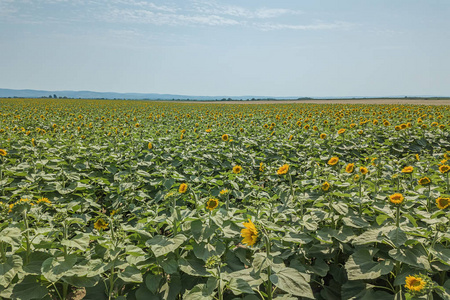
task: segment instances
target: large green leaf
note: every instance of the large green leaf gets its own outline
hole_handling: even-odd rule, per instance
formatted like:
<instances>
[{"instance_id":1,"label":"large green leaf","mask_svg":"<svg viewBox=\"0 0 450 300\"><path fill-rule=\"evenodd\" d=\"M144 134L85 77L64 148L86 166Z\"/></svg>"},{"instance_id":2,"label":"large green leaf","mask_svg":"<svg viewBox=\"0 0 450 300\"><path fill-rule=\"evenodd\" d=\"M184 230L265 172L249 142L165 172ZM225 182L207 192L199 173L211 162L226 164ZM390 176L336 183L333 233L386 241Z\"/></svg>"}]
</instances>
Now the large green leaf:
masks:
<instances>
[{"instance_id":1,"label":"large green leaf","mask_svg":"<svg viewBox=\"0 0 450 300\"><path fill-rule=\"evenodd\" d=\"M396 260L418 268L428 270L426 271L431 271L430 264L428 260L428 255L420 244L415 244L412 248L402 249L393 249L389 251L389 255Z\"/></svg>"},{"instance_id":2,"label":"large green leaf","mask_svg":"<svg viewBox=\"0 0 450 300\"><path fill-rule=\"evenodd\" d=\"M46 287L41 284L38 279L38 276L26 275L22 281L14 286L12 294L12 298L15 299L22 300L41 299L49 293Z\"/></svg>"},{"instance_id":3,"label":"large green leaf","mask_svg":"<svg viewBox=\"0 0 450 300\"><path fill-rule=\"evenodd\" d=\"M45 260L42 265L41 270L42 274L45 278L51 282L56 282L62 277L70 273L69 272L75 264L77 260L77 255L70 255L65 258L63 257L52 257Z\"/></svg>"},{"instance_id":4,"label":"large green leaf","mask_svg":"<svg viewBox=\"0 0 450 300\"><path fill-rule=\"evenodd\" d=\"M13 256L8 257L5 263L0 264L0 285L6 288L12 281L18 272L21 271L23 262L21 257L17 255L13 255Z\"/></svg>"},{"instance_id":5,"label":"large green leaf","mask_svg":"<svg viewBox=\"0 0 450 300\"><path fill-rule=\"evenodd\" d=\"M345 266L348 276L348 280L374 279L378 278L382 275L386 275L393 269L394 263L390 260L386 260L374 261L374 256L378 251L376 248L375 250L369 249L360 249L351 255Z\"/></svg>"},{"instance_id":6,"label":"large green leaf","mask_svg":"<svg viewBox=\"0 0 450 300\"><path fill-rule=\"evenodd\" d=\"M151 239L146 241L146 245L148 245L151 249L155 256L158 257L162 256L174 251L183 244L183 242L187 240L186 236L182 235L183 234L178 234L173 238L169 238L165 236L159 235L156 236Z\"/></svg>"},{"instance_id":7,"label":"large green leaf","mask_svg":"<svg viewBox=\"0 0 450 300\"><path fill-rule=\"evenodd\" d=\"M271 282L280 289L288 293L296 296L314 299L314 296L311 288L309 284L309 276L298 271L292 268L286 267L288 268L283 269L275 274L270 275Z\"/></svg>"}]
</instances>

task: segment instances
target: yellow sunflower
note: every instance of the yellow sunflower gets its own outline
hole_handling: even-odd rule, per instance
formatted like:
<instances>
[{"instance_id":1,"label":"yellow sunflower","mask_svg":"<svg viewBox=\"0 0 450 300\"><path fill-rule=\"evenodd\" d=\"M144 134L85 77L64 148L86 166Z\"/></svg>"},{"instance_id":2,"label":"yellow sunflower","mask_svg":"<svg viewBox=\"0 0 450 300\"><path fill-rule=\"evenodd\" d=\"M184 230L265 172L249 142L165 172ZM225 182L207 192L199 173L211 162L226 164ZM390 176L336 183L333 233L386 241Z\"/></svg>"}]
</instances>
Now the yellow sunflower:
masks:
<instances>
[{"instance_id":1,"label":"yellow sunflower","mask_svg":"<svg viewBox=\"0 0 450 300\"><path fill-rule=\"evenodd\" d=\"M242 171L242 167L239 165L237 165L233 167L233 173L238 174Z\"/></svg>"},{"instance_id":2,"label":"yellow sunflower","mask_svg":"<svg viewBox=\"0 0 450 300\"><path fill-rule=\"evenodd\" d=\"M396 193L389 196L389 198L391 203L396 204L401 204L404 200L404 198L402 194L400 193Z\"/></svg>"},{"instance_id":3,"label":"yellow sunflower","mask_svg":"<svg viewBox=\"0 0 450 300\"><path fill-rule=\"evenodd\" d=\"M324 133L322 133L321 135L320 133L320 138L323 139L324 139L328 136Z\"/></svg>"},{"instance_id":4,"label":"yellow sunflower","mask_svg":"<svg viewBox=\"0 0 450 300\"><path fill-rule=\"evenodd\" d=\"M35 202L39 204L40 203L52 204L51 203L51 201L47 198L43 197L39 199Z\"/></svg>"},{"instance_id":5,"label":"yellow sunflower","mask_svg":"<svg viewBox=\"0 0 450 300\"><path fill-rule=\"evenodd\" d=\"M345 169L347 173L353 173L354 169L354 163L351 163L347 164L347 165Z\"/></svg>"},{"instance_id":6,"label":"yellow sunflower","mask_svg":"<svg viewBox=\"0 0 450 300\"><path fill-rule=\"evenodd\" d=\"M420 292L426 285L426 281L421 278L417 276L407 276L405 282L405 288L411 291L416 292Z\"/></svg>"},{"instance_id":7,"label":"yellow sunflower","mask_svg":"<svg viewBox=\"0 0 450 300\"><path fill-rule=\"evenodd\" d=\"M404 167L401 172L404 173L412 173L414 168L411 166L406 166L408 167Z\"/></svg>"},{"instance_id":8,"label":"yellow sunflower","mask_svg":"<svg viewBox=\"0 0 450 300\"><path fill-rule=\"evenodd\" d=\"M224 141L228 141L229 139L229 138L228 134L223 134L222 137L223 142Z\"/></svg>"},{"instance_id":9,"label":"yellow sunflower","mask_svg":"<svg viewBox=\"0 0 450 300\"><path fill-rule=\"evenodd\" d=\"M328 162L328 164L332 166L337 164L339 160L339 158L337 157L332 157Z\"/></svg>"},{"instance_id":10,"label":"yellow sunflower","mask_svg":"<svg viewBox=\"0 0 450 300\"><path fill-rule=\"evenodd\" d=\"M282 175L287 173L289 169L289 165L287 164L285 164L279 168L277 172L278 175Z\"/></svg>"},{"instance_id":11,"label":"yellow sunflower","mask_svg":"<svg viewBox=\"0 0 450 300\"><path fill-rule=\"evenodd\" d=\"M440 197L436 199L436 204L439 209L441 209L441 210L446 208L450 206L450 198L449 198Z\"/></svg>"},{"instance_id":12,"label":"yellow sunflower","mask_svg":"<svg viewBox=\"0 0 450 300\"><path fill-rule=\"evenodd\" d=\"M363 174L363 175L368 173L368 169L366 167L362 167L362 165L359 170L360 170L361 174Z\"/></svg>"},{"instance_id":13,"label":"yellow sunflower","mask_svg":"<svg viewBox=\"0 0 450 300\"><path fill-rule=\"evenodd\" d=\"M185 193L187 191L188 185L186 183L182 183L181 185L180 183L179 189L179 193Z\"/></svg>"},{"instance_id":14,"label":"yellow sunflower","mask_svg":"<svg viewBox=\"0 0 450 300\"><path fill-rule=\"evenodd\" d=\"M152 149L153 147L152 143L150 141L148 144L148 149Z\"/></svg>"},{"instance_id":15,"label":"yellow sunflower","mask_svg":"<svg viewBox=\"0 0 450 300\"><path fill-rule=\"evenodd\" d=\"M442 173L446 173L450 170L450 166L446 165L441 165L439 168L440 172Z\"/></svg>"},{"instance_id":16,"label":"yellow sunflower","mask_svg":"<svg viewBox=\"0 0 450 300\"><path fill-rule=\"evenodd\" d=\"M338 132L339 135L345 132L347 130L343 128L341 129L339 129Z\"/></svg>"},{"instance_id":17,"label":"yellow sunflower","mask_svg":"<svg viewBox=\"0 0 450 300\"><path fill-rule=\"evenodd\" d=\"M222 189L220 192L221 195L227 194L229 191L228 189Z\"/></svg>"},{"instance_id":18,"label":"yellow sunflower","mask_svg":"<svg viewBox=\"0 0 450 300\"><path fill-rule=\"evenodd\" d=\"M102 219L101 218L97 220L94 224L94 228L98 230L104 230L108 228L108 223Z\"/></svg>"},{"instance_id":19,"label":"yellow sunflower","mask_svg":"<svg viewBox=\"0 0 450 300\"><path fill-rule=\"evenodd\" d=\"M242 243L252 246L256 243L258 236L258 232L255 226L249 218L248 221L249 222L245 222L242 224L246 227L243 229L241 229L241 235L243 238Z\"/></svg>"},{"instance_id":20,"label":"yellow sunflower","mask_svg":"<svg viewBox=\"0 0 450 300\"><path fill-rule=\"evenodd\" d=\"M2 156L6 156L7 155L7 151L3 149L0 149L0 155Z\"/></svg>"},{"instance_id":21,"label":"yellow sunflower","mask_svg":"<svg viewBox=\"0 0 450 300\"><path fill-rule=\"evenodd\" d=\"M328 191L330 187L330 184L328 182L324 182L322 185L322 187L321 187L323 191Z\"/></svg>"},{"instance_id":22,"label":"yellow sunflower","mask_svg":"<svg viewBox=\"0 0 450 300\"><path fill-rule=\"evenodd\" d=\"M219 203L219 200L215 198L211 198L207 201L206 208L209 209L211 211L215 209L215 207L216 209Z\"/></svg>"},{"instance_id":23,"label":"yellow sunflower","mask_svg":"<svg viewBox=\"0 0 450 300\"><path fill-rule=\"evenodd\" d=\"M418 184L424 186L425 186L431 183L431 180L427 177L422 177L424 178L420 178L418 181Z\"/></svg>"},{"instance_id":24,"label":"yellow sunflower","mask_svg":"<svg viewBox=\"0 0 450 300\"><path fill-rule=\"evenodd\" d=\"M265 167L263 163L264 162L260 162L259 169L260 172L264 172Z\"/></svg>"}]
</instances>

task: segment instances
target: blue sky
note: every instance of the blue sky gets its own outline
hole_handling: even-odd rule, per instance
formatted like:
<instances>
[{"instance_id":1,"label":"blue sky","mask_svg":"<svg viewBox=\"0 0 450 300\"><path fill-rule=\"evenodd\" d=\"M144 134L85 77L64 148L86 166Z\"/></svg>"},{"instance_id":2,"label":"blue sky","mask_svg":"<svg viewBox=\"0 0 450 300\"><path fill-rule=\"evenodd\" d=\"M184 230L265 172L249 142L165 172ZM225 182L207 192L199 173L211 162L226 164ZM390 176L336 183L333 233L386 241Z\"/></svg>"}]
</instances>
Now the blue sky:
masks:
<instances>
[{"instance_id":1,"label":"blue sky","mask_svg":"<svg viewBox=\"0 0 450 300\"><path fill-rule=\"evenodd\" d=\"M91 0L0 0L0 88L59 90L79 90L233 96L247 95L282 96L343 96L450 95L450 0L281 0L275 1L253 0L240 1L198 0Z\"/></svg>"}]
</instances>

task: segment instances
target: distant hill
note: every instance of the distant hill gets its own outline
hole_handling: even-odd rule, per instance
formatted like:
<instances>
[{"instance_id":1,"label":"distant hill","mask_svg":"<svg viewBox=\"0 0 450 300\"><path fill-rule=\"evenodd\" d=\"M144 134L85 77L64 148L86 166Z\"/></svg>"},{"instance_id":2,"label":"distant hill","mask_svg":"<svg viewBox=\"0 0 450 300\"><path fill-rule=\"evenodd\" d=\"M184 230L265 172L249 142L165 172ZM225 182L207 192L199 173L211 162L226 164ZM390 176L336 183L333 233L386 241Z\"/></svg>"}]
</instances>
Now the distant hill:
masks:
<instances>
[{"instance_id":1,"label":"distant hill","mask_svg":"<svg viewBox=\"0 0 450 300\"><path fill-rule=\"evenodd\" d=\"M95 99L121 99L152 100L244 100L267 99L299 99L299 97L278 97L256 96L197 96L181 95L169 94L147 93L124 93L104 92L82 91L56 91L36 90L26 89L22 90L6 89L0 89L0 97L36 98L48 97L56 95L59 98L72 98ZM307 99L306 96L300 99Z\"/></svg>"}]
</instances>

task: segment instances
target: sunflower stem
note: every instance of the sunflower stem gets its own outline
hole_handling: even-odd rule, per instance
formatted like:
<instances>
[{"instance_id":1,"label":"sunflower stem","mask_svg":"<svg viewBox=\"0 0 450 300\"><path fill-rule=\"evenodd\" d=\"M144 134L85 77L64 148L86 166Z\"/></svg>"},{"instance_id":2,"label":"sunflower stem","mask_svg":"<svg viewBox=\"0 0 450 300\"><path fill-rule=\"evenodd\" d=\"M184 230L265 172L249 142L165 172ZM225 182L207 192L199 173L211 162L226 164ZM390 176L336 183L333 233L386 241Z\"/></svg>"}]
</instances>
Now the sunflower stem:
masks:
<instances>
[{"instance_id":1,"label":"sunflower stem","mask_svg":"<svg viewBox=\"0 0 450 300\"><path fill-rule=\"evenodd\" d=\"M266 293L267 293L268 300L272 300L272 282L270 278L271 276L271 266L269 265L267 269L268 278L267 287ZM266 246L266 254L269 258L271 249L270 248L270 240L266 232L265 236Z\"/></svg>"},{"instance_id":2,"label":"sunflower stem","mask_svg":"<svg viewBox=\"0 0 450 300\"><path fill-rule=\"evenodd\" d=\"M399 228L400 226L399 227L400 221L400 205L398 205L400 204L396 205L396 227Z\"/></svg>"}]
</instances>

